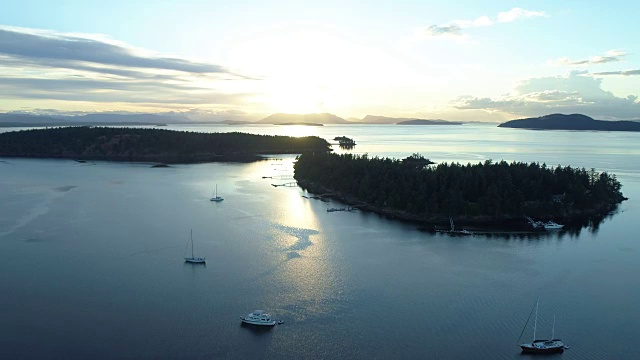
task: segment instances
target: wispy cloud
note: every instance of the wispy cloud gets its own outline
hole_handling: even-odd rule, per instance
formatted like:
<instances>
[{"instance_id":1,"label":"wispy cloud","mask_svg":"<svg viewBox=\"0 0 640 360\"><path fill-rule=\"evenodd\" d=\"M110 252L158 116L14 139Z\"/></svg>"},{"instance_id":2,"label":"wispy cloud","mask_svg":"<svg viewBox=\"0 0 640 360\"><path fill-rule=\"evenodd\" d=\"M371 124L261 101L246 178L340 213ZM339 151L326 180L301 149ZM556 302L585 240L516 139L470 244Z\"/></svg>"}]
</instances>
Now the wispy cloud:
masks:
<instances>
[{"instance_id":1,"label":"wispy cloud","mask_svg":"<svg viewBox=\"0 0 640 360\"><path fill-rule=\"evenodd\" d=\"M507 23L522 19L538 17L544 17L549 16L543 11L537 11L527 10L520 8L514 8L508 11L498 13L494 20L493 19L485 15L472 20L452 20L442 25L431 25L422 29L423 35L432 37L443 36L464 36L462 29L490 26L499 23Z\"/></svg>"},{"instance_id":2,"label":"wispy cloud","mask_svg":"<svg viewBox=\"0 0 640 360\"><path fill-rule=\"evenodd\" d=\"M434 25L429 26L425 31L425 34L429 36L457 36L462 35L461 28L460 26L455 24L447 25L442 26Z\"/></svg>"},{"instance_id":3,"label":"wispy cloud","mask_svg":"<svg viewBox=\"0 0 640 360\"><path fill-rule=\"evenodd\" d=\"M60 33L46 30L0 26L0 97L16 99L40 99L104 103L115 102L138 104L155 104L160 107L224 104L242 103L249 94L228 93L221 90L224 80L253 80L236 74L223 66L203 61L162 55L113 40L101 35Z\"/></svg>"},{"instance_id":4,"label":"wispy cloud","mask_svg":"<svg viewBox=\"0 0 640 360\"><path fill-rule=\"evenodd\" d=\"M598 76L633 76L640 75L640 69L636 69L632 70L627 70L615 71L601 72L593 73L593 75Z\"/></svg>"},{"instance_id":5,"label":"wispy cloud","mask_svg":"<svg viewBox=\"0 0 640 360\"><path fill-rule=\"evenodd\" d=\"M619 97L601 87L602 79L593 78L587 71L573 71L566 76L534 78L523 81L518 85L514 94L508 94L495 98L466 96L460 97L451 103L454 108L462 110L474 110L497 111L522 116L539 116L551 113L581 113L601 119L636 119L640 111L640 103L637 96Z\"/></svg>"},{"instance_id":6,"label":"wispy cloud","mask_svg":"<svg viewBox=\"0 0 640 360\"><path fill-rule=\"evenodd\" d=\"M157 56L142 53L135 48L92 38L32 29L17 28L0 26L0 54L14 58L47 61L47 60L64 61L69 64L78 63L87 63L95 65L135 68L169 70L192 73L223 73L228 71L221 66L178 58Z\"/></svg>"},{"instance_id":7,"label":"wispy cloud","mask_svg":"<svg viewBox=\"0 0 640 360\"><path fill-rule=\"evenodd\" d=\"M601 55L593 56L587 59L571 60L565 57L555 60L548 62L557 65L568 66L595 65L621 61L627 54L626 52L619 50L610 50Z\"/></svg>"},{"instance_id":8,"label":"wispy cloud","mask_svg":"<svg viewBox=\"0 0 640 360\"><path fill-rule=\"evenodd\" d=\"M497 21L502 23L511 22L521 19L539 17L544 17L548 15L542 11L535 11L527 10L520 8L514 8L506 12L500 12L497 17Z\"/></svg>"}]
</instances>

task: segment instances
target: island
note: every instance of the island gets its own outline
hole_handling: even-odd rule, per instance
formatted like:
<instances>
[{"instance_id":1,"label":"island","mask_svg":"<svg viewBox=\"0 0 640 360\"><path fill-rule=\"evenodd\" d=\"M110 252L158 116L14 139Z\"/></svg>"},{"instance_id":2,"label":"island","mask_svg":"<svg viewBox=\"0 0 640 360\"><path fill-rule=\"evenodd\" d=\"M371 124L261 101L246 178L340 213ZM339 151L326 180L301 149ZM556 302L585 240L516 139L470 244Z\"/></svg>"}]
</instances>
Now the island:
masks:
<instances>
[{"instance_id":1,"label":"island","mask_svg":"<svg viewBox=\"0 0 640 360\"><path fill-rule=\"evenodd\" d=\"M131 114L97 113L73 116L67 115L44 115L28 114L0 113L0 127L50 127L73 126L165 126L169 123L183 123L190 120L184 116L172 115L142 114Z\"/></svg>"},{"instance_id":2,"label":"island","mask_svg":"<svg viewBox=\"0 0 640 360\"><path fill-rule=\"evenodd\" d=\"M615 121L596 120L588 116L580 114L552 114L533 118L528 118L513 120L498 125L498 127L513 128L519 128L539 130L580 130L603 131L640 131L640 122L627 120Z\"/></svg>"},{"instance_id":3,"label":"island","mask_svg":"<svg viewBox=\"0 0 640 360\"><path fill-rule=\"evenodd\" d=\"M220 123L228 125L242 125L251 124L253 123L248 121L232 120L224 120L220 122Z\"/></svg>"},{"instance_id":4,"label":"island","mask_svg":"<svg viewBox=\"0 0 640 360\"><path fill-rule=\"evenodd\" d=\"M319 123L314 123L296 122L287 122L283 123L274 123L271 125L289 125L306 126L324 126L323 124Z\"/></svg>"},{"instance_id":5,"label":"island","mask_svg":"<svg viewBox=\"0 0 640 360\"><path fill-rule=\"evenodd\" d=\"M386 124L409 125L462 125L463 122L450 121L438 119L439 120L427 119L411 118L391 117L375 115L367 115L360 120L354 118L353 121L362 124Z\"/></svg>"},{"instance_id":6,"label":"island","mask_svg":"<svg viewBox=\"0 0 640 360\"><path fill-rule=\"evenodd\" d=\"M204 133L155 129L100 127L61 127L59 128L37 129L0 133L0 157L61 158L90 160L128 161L162 163L166 164L226 161L244 162L263 159L262 154L297 154L307 151L330 152L330 144L325 140L315 136L299 137L256 135L236 132L224 133Z\"/></svg>"},{"instance_id":7,"label":"island","mask_svg":"<svg viewBox=\"0 0 640 360\"><path fill-rule=\"evenodd\" d=\"M256 122L256 124L276 124L280 125L285 124L294 124L298 125L305 124L349 124L349 122L344 119L333 114L327 113L297 114L276 113L271 115L270 115L263 119Z\"/></svg>"},{"instance_id":8,"label":"island","mask_svg":"<svg viewBox=\"0 0 640 360\"><path fill-rule=\"evenodd\" d=\"M295 178L300 186L315 194L335 199L347 204L394 218L429 224L448 224L450 218L455 218L456 224L467 225L503 227L507 226L523 227L528 225L526 216L540 219L561 221L566 224L581 223L586 219L607 215L622 201L626 199L621 192L621 185L615 176L607 173L566 166L549 167L545 164L500 161L496 162L489 160L475 164L442 163L431 166L433 162L417 154L401 160L350 154L316 153L301 153L295 165Z\"/></svg>"},{"instance_id":9,"label":"island","mask_svg":"<svg viewBox=\"0 0 640 360\"><path fill-rule=\"evenodd\" d=\"M458 122L442 120L431 120L417 119L413 119L415 120L410 120L402 121L395 124L400 125L463 125L463 123L462 122Z\"/></svg>"}]
</instances>

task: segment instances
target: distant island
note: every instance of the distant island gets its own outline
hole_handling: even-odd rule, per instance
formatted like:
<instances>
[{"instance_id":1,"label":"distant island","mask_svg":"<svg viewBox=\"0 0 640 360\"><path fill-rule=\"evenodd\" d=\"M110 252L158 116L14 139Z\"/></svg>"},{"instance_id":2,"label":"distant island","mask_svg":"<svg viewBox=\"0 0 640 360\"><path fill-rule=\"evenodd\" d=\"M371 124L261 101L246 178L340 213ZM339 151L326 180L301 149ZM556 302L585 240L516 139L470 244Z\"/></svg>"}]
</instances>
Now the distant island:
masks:
<instances>
[{"instance_id":1,"label":"distant island","mask_svg":"<svg viewBox=\"0 0 640 360\"><path fill-rule=\"evenodd\" d=\"M317 123L309 123L291 122L289 123L275 123L272 125L290 125L307 126L324 126L323 124Z\"/></svg>"},{"instance_id":2,"label":"distant island","mask_svg":"<svg viewBox=\"0 0 640 360\"><path fill-rule=\"evenodd\" d=\"M395 124L400 125L463 125L463 123L461 122L457 122L441 120L434 120L414 119L416 120L412 120L402 121Z\"/></svg>"},{"instance_id":3,"label":"distant island","mask_svg":"<svg viewBox=\"0 0 640 360\"><path fill-rule=\"evenodd\" d=\"M300 137L256 135L235 132L229 133L202 133L153 129L102 127L65 127L59 128L37 129L0 133L0 157L60 158L90 160L128 161L170 163L185 163L227 161L252 161L262 159L261 154L301 153L307 151L328 152L331 145L325 140L314 136Z\"/></svg>"},{"instance_id":4,"label":"distant island","mask_svg":"<svg viewBox=\"0 0 640 360\"><path fill-rule=\"evenodd\" d=\"M247 121L229 120L224 120L220 122L228 125L238 125L251 124L251 122Z\"/></svg>"},{"instance_id":5,"label":"distant island","mask_svg":"<svg viewBox=\"0 0 640 360\"><path fill-rule=\"evenodd\" d=\"M302 114L297 114L275 113L255 123L260 124L348 124L349 122L342 118L332 114L326 113Z\"/></svg>"},{"instance_id":6,"label":"distant island","mask_svg":"<svg viewBox=\"0 0 640 360\"><path fill-rule=\"evenodd\" d=\"M0 113L0 127L43 127L66 126L109 126L113 125L118 126L164 126L169 123L176 123L188 121L188 118L180 116L161 115L151 114L89 114L73 116L67 115L40 115L26 114Z\"/></svg>"},{"instance_id":7,"label":"distant island","mask_svg":"<svg viewBox=\"0 0 640 360\"><path fill-rule=\"evenodd\" d=\"M461 122L450 121L442 120L423 119L413 118L400 118L390 117L375 115L367 115L361 120L357 123L364 124L388 124L411 125L459 125L464 124Z\"/></svg>"},{"instance_id":8,"label":"distant island","mask_svg":"<svg viewBox=\"0 0 640 360\"><path fill-rule=\"evenodd\" d=\"M302 153L295 165L295 178L301 186L311 192L334 198L347 204L396 218L430 224L448 224L449 217L453 217L462 224L491 225L518 224L526 227L525 216L570 223L608 214L625 198L621 192L621 184L614 176L607 173L566 166L548 167L544 164L515 162L509 163L503 161L496 163L489 160L476 164L443 163L433 166L431 161L418 154L400 160L362 155L322 153Z\"/></svg>"},{"instance_id":9,"label":"distant island","mask_svg":"<svg viewBox=\"0 0 640 360\"><path fill-rule=\"evenodd\" d=\"M640 131L640 122L632 121L614 121L596 120L588 116L580 114L551 114L549 115L533 118L528 118L513 120L498 125L498 127L531 129L540 130L581 130L604 131Z\"/></svg>"}]
</instances>

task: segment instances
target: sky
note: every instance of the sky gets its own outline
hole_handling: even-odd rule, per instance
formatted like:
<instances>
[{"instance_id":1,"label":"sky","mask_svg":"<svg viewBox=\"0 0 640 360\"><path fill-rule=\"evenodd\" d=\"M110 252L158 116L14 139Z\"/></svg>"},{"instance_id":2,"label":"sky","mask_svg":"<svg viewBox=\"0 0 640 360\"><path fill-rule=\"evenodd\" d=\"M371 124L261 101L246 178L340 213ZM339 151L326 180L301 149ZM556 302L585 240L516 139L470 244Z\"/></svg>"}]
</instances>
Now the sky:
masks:
<instances>
[{"instance_id":1,"label":"sky","mask_svg":"<svg viewBox=\"0 0 640 360\"><path fill-rule=\"evenodd\" d=\"M154 0L118 1L66 0L62 2L21 0L4 3L0 12L0 112L51 114L80 114L91 112L180 113L196 120L257 120L273 113L332 113L345 118L361 118L368 114L395 117L476 121L497 121L556 113L579 113L605 120L640 119L640 58L637 36L640 26L634 16L640 12L640 3L627 1L468 1L332 1L183 1Z\"/></svg>"}]
</instances>

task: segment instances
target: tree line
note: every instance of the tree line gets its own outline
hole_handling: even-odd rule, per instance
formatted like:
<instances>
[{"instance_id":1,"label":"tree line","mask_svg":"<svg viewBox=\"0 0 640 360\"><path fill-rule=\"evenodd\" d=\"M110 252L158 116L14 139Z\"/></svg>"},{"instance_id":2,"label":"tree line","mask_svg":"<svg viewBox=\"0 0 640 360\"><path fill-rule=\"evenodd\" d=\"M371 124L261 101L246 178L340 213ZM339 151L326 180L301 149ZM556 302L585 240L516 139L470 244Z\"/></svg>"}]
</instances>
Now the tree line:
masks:
<instances>
[{"instance_id":1,"label":"tree line","mask_svg":"<svg viewBox=\"0 0 640 360\"><path fill-rule=\"evenodd\" d=\"M295 165L295 178L300 181L312 183L345 194L372 205L396 209L427 218L441 216L487 217L498 218L512 217L525 215L538 217L569 216L592 211L609 211L611 207L625 199L621 192L621 185L614 175L568 166L549 167L545 164L486 160L476 164L443 163L435 165L417 153L403 160L348 154L335 154L315 152L302 154Z\"/></svg>"},{"instance_id":2,"label":"tree line","mask_svg":"<svg viewBox=\"0 0 640 360\"><path fill-rule=\"evenodd\" d=\"M215 156L233 154L252 154L299 153L303 151L327 151L330 145L327 141L318 137L300 137L256 135L236 132L226 133L202 133L156 129L99 127L61 127L55 128L25 130L0 134L0 156L87 158L97 159L142 160L146 158L159 158L193 160L211 159Z\"/></svg>"}]
</instances>

